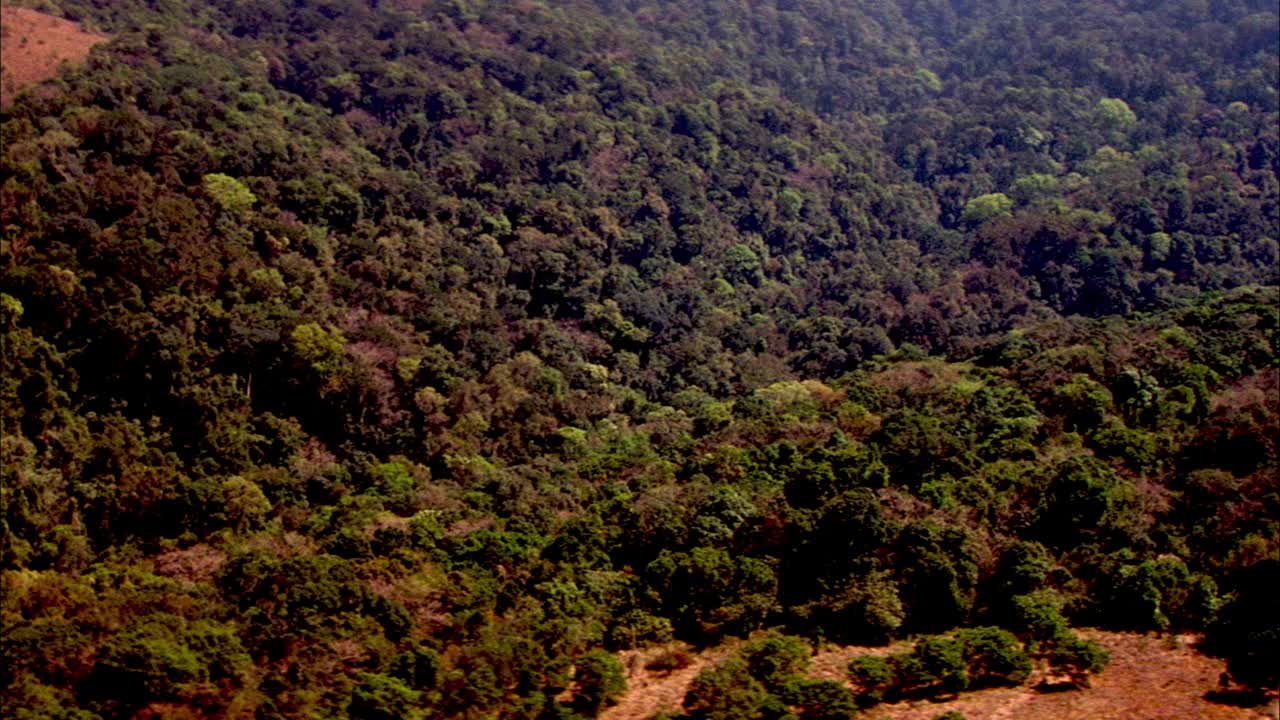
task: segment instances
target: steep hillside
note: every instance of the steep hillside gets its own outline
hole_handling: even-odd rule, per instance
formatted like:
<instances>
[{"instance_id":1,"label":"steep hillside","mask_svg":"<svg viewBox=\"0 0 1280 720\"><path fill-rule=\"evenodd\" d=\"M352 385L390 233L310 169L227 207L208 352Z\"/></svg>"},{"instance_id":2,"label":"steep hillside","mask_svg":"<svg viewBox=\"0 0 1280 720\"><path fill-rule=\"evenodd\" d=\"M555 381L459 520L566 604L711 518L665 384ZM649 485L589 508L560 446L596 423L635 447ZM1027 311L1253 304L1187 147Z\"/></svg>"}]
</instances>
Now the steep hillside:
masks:
<instances>
[{"instance_id":1,"label":"steep hillside","mask_svg":"<svg viewBox=\"0 0 1280 720\"><path fill-rule=\"evenodd\" d=\"M89 59L0 110L0 450L3 454L3 701L35 718L154 717L562 718L595 716L623 691L616 652L679 640L706 647L762 631L847 644L917 640L951 663L956 629L1000 628L1001 652L1084 679L1106 665L1099 647L1071 627L1206 634L1243 698L1260 702L1276 684L1274 576L1279 538L1280 111L1275 3L1015 2L631 2L58 0L39 7L112 35ZM855 699L845 686L807 685L758 668L715 675L744 717L838 717ZM969 689L967 670L931 675L906 657L877 691L889 698ZM692 717L715 716L709 701L686 708Z\"/></svg>"}]
</instances>

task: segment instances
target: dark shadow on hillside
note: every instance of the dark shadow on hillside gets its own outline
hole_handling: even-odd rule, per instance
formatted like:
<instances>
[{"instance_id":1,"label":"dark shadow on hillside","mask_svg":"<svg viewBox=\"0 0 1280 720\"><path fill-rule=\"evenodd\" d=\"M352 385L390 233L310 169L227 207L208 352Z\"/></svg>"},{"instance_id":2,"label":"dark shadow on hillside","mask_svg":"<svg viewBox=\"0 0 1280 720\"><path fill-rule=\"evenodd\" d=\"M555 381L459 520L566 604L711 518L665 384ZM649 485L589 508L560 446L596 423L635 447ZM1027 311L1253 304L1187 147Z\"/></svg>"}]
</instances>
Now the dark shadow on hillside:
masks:
<instances>
[{"instance_id":1,"label":"dark shadow on hillside","mask_svg":"<svg viewBox=\"0 0 1280 720\"><path fill-rule=\"evenodd\" d=\"M1203 696L1206 700L1219 704L1243 708L1257 708L1267 705L1269 701L1266 693L1258 690L1241 688L1229 688L1227 689L1217 689L1206 692Z\"/></svg>"}]
</instances>

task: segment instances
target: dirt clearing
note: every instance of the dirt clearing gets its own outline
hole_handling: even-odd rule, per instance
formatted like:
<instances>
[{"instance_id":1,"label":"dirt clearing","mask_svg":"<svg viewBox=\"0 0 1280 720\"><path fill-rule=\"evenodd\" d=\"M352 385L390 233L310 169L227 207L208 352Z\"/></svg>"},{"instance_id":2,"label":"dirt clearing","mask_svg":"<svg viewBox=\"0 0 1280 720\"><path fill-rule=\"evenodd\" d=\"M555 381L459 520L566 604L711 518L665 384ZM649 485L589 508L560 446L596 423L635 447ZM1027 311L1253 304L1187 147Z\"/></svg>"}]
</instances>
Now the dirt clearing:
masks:
<instances>
[{"instance_id":1,"label":"dirt clearing","mask_svg":"<svg viewBox=\"0 0 1280 720\"><path fill-rule=\"evenodd\" d=\"M0 4L0 105L8 105L22 88L55 76L63 62L74 64L84 61L94 46L109 39L105 36L87 32L74 22L54 17L28 8Z\"/></svg>"},{"instance_id":2,"label":"dirt clearing","mask_svg":"<svg viewBox=\"0 0 1280 720\"><path fill-rule=\"evenodd\" d=\"M678 666L660 670L646 667L661 656L669 654L669 648L625 651L619 655L627 672L627 693L617 704L605 710L600 716L602 720L646 720L662 710L675 710L680 708L686 692L693 679L705 668L722 660L729 655L731 648L723 647L696 654L689 654Z\"/></svg>"},{"instance_id":3,"label":"dirt clearing","mask_svg":"<svg viewBox=\"0 0 1280 720\"><path fill-rule=\"evenodd\" d=\"M1273 711L1237 707L1207 701L1205 694L1217 688L1224 662L1198 653L1190 636L1159 637L1085 630L1079 634L1100 643L1113 657L1106 671L1094 678L1090 689L1043 693L1028 687L991 689L967 693L946 702L920 701L881 705L857 715L858 720L930 720L948 711L958 711L969 720L1259 720L1276 717ZM604 720L646 720L662 709L677 709L690 682L703 668L729 654L723 647L694 657L689 666L669 673L646 670L646 653L629 651L621 656L628 669L629 693L601 716ZM843 667L857 654L885 654L884 648L840 648L821 651L813 658L812 675L843 680Z\"/></svg>"}]
</instances>

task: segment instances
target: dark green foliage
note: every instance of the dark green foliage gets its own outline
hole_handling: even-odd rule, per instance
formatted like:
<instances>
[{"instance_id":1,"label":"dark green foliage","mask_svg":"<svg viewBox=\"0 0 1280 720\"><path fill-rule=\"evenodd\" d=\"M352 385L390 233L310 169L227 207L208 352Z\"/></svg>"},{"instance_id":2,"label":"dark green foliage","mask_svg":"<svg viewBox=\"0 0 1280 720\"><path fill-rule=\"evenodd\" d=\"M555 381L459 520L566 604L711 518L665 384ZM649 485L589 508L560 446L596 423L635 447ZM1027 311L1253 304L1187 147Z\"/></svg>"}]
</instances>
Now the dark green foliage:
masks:
<instances>
[{"instance_id":1,"label":"dark green foliage","mask_svg":"<svg viewBox=\"0 0 1280 720\"><path fill-rule=\"evenodd\" d=\"M1211 627L1208 639L1211 650L1227 659L1229 673L1239 682L1257 690L1272 688L1277 684L1277 649L1280 645L1280 608L1274 588L1277 575L1280 571L1280 562L1269 557L1239 571L1232 598L1223 608L1219 621Z\"/></svg>"},{"instance_id":2,"label":"dark green foliage","mask_svg":"<svg viewBox=\"0 0 1280 720\"><path fill-rule=\"evenodd\" d=\"M933 694L937 692L953 693L968 688L969 676L964 656L964 645L958 641L941 638L928 638L919 642L910 655L895 657L895 676L906 694Z\"/></svg>"},{"instance_id":3,"label":"dark green foliage","mask_svg":"<svg viewBox=\"0 0 1280 720\"><path fill-rule=\"evenodd\" d=\"M962 623L968 614L977 570L970 557L963 532L942 532L926 525L906 527L898 537L894 564L901 579L898 584L903 590L903 598L910 626L921 631L942 631Z\"/></svg>"},{"instance_id":4,"label":"dark green foliage","mask_svg":"<svg viewBox=\"0 0 1280 720\"><path fill-rule=\"evenodd\" d=\"M39 683L29 676L25 677L11 687L6 695L8 707L20 709L18 717L33 720L94 720L100 716L78 706L69 689L44 685Z\"/></svg>"},{"instance_id":5,"label":"dark green foliage","mask_svg":"<svg viewBox=\"0 0 1280 720\"><path fill-rule=\"evenodd\" d=\"M95 668L96 683L104 696L128 705L141 706L153 700L176 700L174 693L182 686L203 680L200 659L167 628L156 624L146 624L119 636L104 646Z\"/></svg>"},{"instance_id":6,"label":"dark green foliage","mask_svg":"<svg viewBox=\"0 0 1280 720\"><path fill-rule=\"evenodd\" d=\"M1068 622L1062 614L1064 602L1062 598L1052 591L1042 590L1030 594L1015 596L1012 603L1012 611L1008 619L1009 625L1012 630L1032 644L1051 643L1068 633Z\"/></svg>"},{"instance_id":7,"label":"dark green foliage","mask_svg":"<svg viewBox=\"0 0 1280 720\"><path fill-rule=\"evenodd\" d=\"M1076 638L1066 638L1054 643L1046 654L1051 668L1056 671L1066 673L1077 686L1089 687L1089 675L1103 672L1110 659L1109 654L1093 641Z\"/></svg>"},{"instance_id":8,"label":"dark green foliage","mask_svg":"<svg viewBox=\"0 0 1280 720\"><path fill-rule=\"evenodd\" d=\"M853 694L840 683L806 677L810 651L808 645L800 639L783 635L769 634L753 639L727 660L703 671L694 679L684 700L687 718L771 718L796 717L808 720L848 720L857 710Z\"/></svg>"},{"instance_id":9,"label":"dark green foliage","mask_svg":"<svg viewBox=\"0 0 1280 720\"><path fill-rule=\"evenodd\" d=\"M1100 602L1107 608L1105 622L1118 623L1125 627L1146 627L1153 630L1188 627L1197 624L1202 627L1212 623L1217 612L1219 600L1216 583L1204 575L1192 575L1183 561L1179 558L1166 556L1134 565L1117 563L1112 573L1109 596Z\"/></svg>"},{"instance_id":10,"label":"dark green foliage","mask_svg":"<svg viewBox=\"0 0 1280 720\"><path fill-rule=\"evenodd\" d=\"M1041 543L1019 540L1012 543L1002 556L1000 566L992 580L997 595L1011 597L1028 594L1041 588L1045 582L1052 568L1052 559Z\"/></svg>"},{"instance_id":11,"label":"dark green foliage","mask_svg":"<svg viewBox=\"0 0 1280 720\"><path fill-rule=\"evenodd\" d=\"M1123 479L1119 478L1109 466L1081 458L1073 460L1056 469L1042 493L1037 510L1036 531L1051 546L1061 548L1078 544L1119 523L1127 502L1129 489Z\"/></svg>"},{"instance_id":12,"label":"dark green foliage","mask_svg":"<svg viewBox=\"0 0 1280 720\"><path fill-rule=\"evenodd\" d=\"M397 656L391 664L390 673L403 681L412 688L419 690L430 690L435 688L439 681L442 668L442 663L438 653L430 648L418 646L406 651Z\"/></svg>"},{"instance_id":13,"label":"dark green foliage","mask_svg":"<svg viewBox=\"0 0 1280 720\"><path fill-rule=\"evenodd\" d=\"M960 630L956 638L962 645L970 686L979 687L990 685L1020 685L1030 675L1032 668L1031 661L1015 637L1006 631L991 626Z\"/></svg>"},{"instance_id":14,"label":"dark green foliage","mask_svg":"<svg viewBox=\"0 0 1280 720\"><path fill-rule=\"evenodd\" d=\"M365 675L354 689L347 711L351 717L369 720L390 720L400 718L413 718L426 717L425 711L420 702L421 694L398 679L382 675Z\"/></svg>"},{"instance_id":15,"label":"dark green foliage","mask_svg":"<svg viewBox=\"0 0 1280 720\"><path fill-rule=\"evenodd\" d=\"M911 651L887 656L860 656L851 661L848 668L850 679L859 689L857 704L865 708L884 701L952 694L971 688L1021 684L1031 673L1032 663L1022 646L1012 634L997 628L983 627L963 630L953 638L935 636L919 640ZM1084 670L1097 672L1092 666Z\"/></svg>"},{"instance_id":16,"label":"dark green foliage","mask_svg":"<svg viewBox=\"0 0 1280 720\"><path fill-rule=\"evenodd\" d=\"M1280 531L1277 216L1280 200L1275 8L1252 3L1022 2L1014 14L969 3L757 2L744 14L712 2L113 2L62 1L46 5L113 35L86 63L0 109L0 617L5 664L0 703L42 717L135 716L559 718L597 713L621 692L615 651L658 642L711 644L777 627L695 681L685 708L692 717L846 718L853 709L840 686L803 677L811 642L880 642L923 633L912 653L854 663L859 704L1025 681L1029 654L1083 682L1103 664L1099 648L1072 635L1071 624L1140 631L1206 632L1240 683L1274 686L1275 611L1264 589Z\"/></svg>"},{"instance_id":17,"label":"dark green foliage","mask_svg":"<svg viewBox=\"0 0 1280 720\"><path fill-rule=\"evenodd\" d=\"M665 607L683 632L699 638L715 638L726 633L740 634L759 627L775 604L776 580L773 568L758 559L747 557L733 558L725 550L698 546L687 553L670 553L665 551L645 569L651 585L659 594Z\"/></svg>"},{"instance_id":18,"label":"dark green foliage","mask_svg":"<svg viewBox=\"0 0 1280 720\"><path fill-rule=\"evenodd\" d=\"M740 651L747 662L749 674L767 688L775 692L794 677L804 674L808 667L811 651L807 643L799 638L782 635L769 635L751 641Z\"/></svg>"},{"instance_id":19,"label":"dark green foliage","mask_svg":"<svg viewBox=\"0 0 1280 720\"><path fill-rule=\"evenodd\" d=\"M604 707L617 699L626 689L624 669L620 661L612 655L600 650L594 650L576 661L574 678L576 686L574 705L581 712L592 717Z\"/></svg>"},{"instance_id":20,"label":"dark green foliage","mask_svg":"<svg viewBox=\"0 0 1280 720\"><path fill-rule=\"evenodd\" d=\"M856 699L859 705L868 706L875 705L885 699L886 692L893 690L897 682L894 666L888 658L876 656L861 656L853 659L848 668L851 681L861 689Z\"/></svg>"},{"instance_id":21,"label":"dark green foliage","mask_svg":"<svg viewBox=\"0 0 1280 720\"><path fill-rule=\"evenodd\" d=\"M853 694L841 684L830 680L814 680L806 678L799 678L792 681L782 690L781 699L803 720L847 720L853 716L857 710Z\"/></svg>"},{"instance_id":22,"label":"dark green foliage","mask_svg":"<svg viewBox=\"0 0 1280 720\"><path fill-rule=\"evenodd\" d=\"M761 717L759 707L768 699L768 694L762 685L751 676L744 660L734 658L719 665L702 671L692 682L682 704L690 717L708 720L747 720Z\"/></svg>"},{"instance_id":23,"label":"dark green foliage","mask_svg":"<svg viewBox=\"0 0 1280 720\"><path fill-rule=\"evenodd\" d=\"M241 685L250 661L232 628L203 621L187 623L172 615L157 614L139 619L137 624L107 640L99 649L97 658L86 682L85 690L95 708L107 714L127 714L152 702L190 702L209 692L209 684Z\"/></svg>"}]
</instances>

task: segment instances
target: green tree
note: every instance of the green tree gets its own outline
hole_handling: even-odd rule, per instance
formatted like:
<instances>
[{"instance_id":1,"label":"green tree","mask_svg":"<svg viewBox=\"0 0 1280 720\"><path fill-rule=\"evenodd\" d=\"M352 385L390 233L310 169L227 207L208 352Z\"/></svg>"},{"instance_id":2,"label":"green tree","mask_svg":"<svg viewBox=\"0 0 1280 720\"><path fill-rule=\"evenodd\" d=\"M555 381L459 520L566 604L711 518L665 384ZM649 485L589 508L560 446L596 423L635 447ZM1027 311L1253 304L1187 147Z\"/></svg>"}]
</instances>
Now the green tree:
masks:
<instances>
[{"instance_id":1,"label":"green tree","mask_svg":"<svg viewBox=\"0 0 1280 720\"><path fill-rule=\"evenodd\" d=\"M859 687L857 702L860 706L869 707L879 703L885 699L886 693L896 686L898 682L893 664L886 657L865 655L857 657L850 661L848 668L850 680Z\"/></svg>"},{"instance_id":2,"label":"green tree","mask_svg":"<svg viewBox=\"0 0 1280 720\"><path fill-rule=\"evenodd\" d=\"M429 717L427 709L421 706L421 693L413 689L396 678L378 674L364 674L359 685L353 689L350 703L347 708L350 717L362 720L416 720Z\"/></svg>"},{"instance_id":3,"label":"green tree","mask_svg":"<svg viewBox=\"0 0 1280 720\"><path fill-rule=\"evenodd\" d=\"M996 218L1008 215L1014 206L1013 200L1003 193L988 193L969 200L965 205L961 218L966 222L973 224L980 224Z\"/></svg>"},{"instance_id":4,"label":"green tree","mask_svg":"<svg viewBox=\"0 0 1280 720\"><path fill-rule=\"evenodd\" d=\"M1027 640L1030 647L1037 648L1042 644L1050 645L1069 635L1068 623L1061 613L1065 601L1055 592L1050 590L1041 590L1024 595L1014 596L1012 604L1013 612L1009 619L1009 627Z\"/></svg>"},{"instance_id":5,"label":"green tree","mask_svg":"<svg viewBox=\"0 0 1280 720\"><path fill-rule=\"evenodd\" d=\"M745 661L735 657L700 672L692 681L684 699L683 706L688 715L699 720L755 720L761 717L760 706L769 696L764 687L751 676Z\"/></svg>"},{"instance_id":6,"label":"green tree","mask_svg":"<svg viewBox=\"0 0 1280 720\"><path fill-rule=\"evenodd\" d=\"M803 639L791 636L771 634L751 640L740 652L746 660L749 674L774 693L793 677L802 674L808 667L811 652L809 646Z\"/></svg>"},{"instance_id":7,"label":"green tree","mask_svg":"<svg viewBox=\"0 0 1280 720\"><path fill-rule=\"evenodd\" d=\"M802 677L791 680L781 691L780 697L802 720L849 720L858 710L852 693L840 683L830 680L818 680Z\"/></svg>"},{"instance_id":8,"label":"green tree","mask_svg":"<svg viewBox=\"0 0 1280 720\"><path fill-rule=\"evenodd\" d=\"M235 215L242 214L251 209L258 202L258 198L240 181L227 175L219 173L212 173L204 176L203 180L205 192L224 210Z\"/></svg>"},{"instance_id":9,"label":"green tree","mask_svg":"<svg viewBox=\"0 0 1280 720\"><path fill-rule=\"evenodd\" d=\"M1101 98L1097 104L1097 112L1100 119L1105 125L1111 128L1127 130L1135 125L1137 121L1137 117L1124 100L1117 98Z\"/></svg>"},{"instance_id":10,"label":"green tree","mask_svg":"<svg viewBox=\"0 0 1280 720\"><path fill-rule=\"evenodd\" d=\"M617 700L626 689L625 671L620 661L613 655L602 650L595 650L576 660L574 678L576 687L574 705L578 711L593 717L602 709Z\"/></svg>"},{"instance_id":11,"label":"green tree","mask_svg":"<svg viewBox=\"0 0 1280 720\"><path fill-rule=\"evenodd\" d=\"M905 661L895 672L905 686L913 690L938 691L953 693L964 690L969 686L970 678L964 654L964 644L960 641L935 637L924 639L917 643L909 661Z\"/></svg>"},{"instance_id":12,"label":"green tree","mask_svg":"<svg viewBox=\"0 0 1280 720\"><path fill-rule=\"evenodd\" d=\"M1068 637L1054 643L1047 653L1047 658L1052 669L1059 672L1064 672L1071 678L1071 682L1080 687L1090 687L1090 675L1102 672L1110 661L1110 655L1096 642L1073 637Z\"/></svg>"},{"instance_id":13,"label":"green tree","mask_svg":"<svg viewBox=\"0 0 1280 720\"><path fill-rule=\"evenodd\" d=\"M1028 678L1032 670L1032 663L1015 636L1003 629L992 627L980 627L962 630L957 635L957 640L962 644L964 657L970 679L970 685L975 688L990 685L1019 685Z\"/></svg>"}]
</instances>

